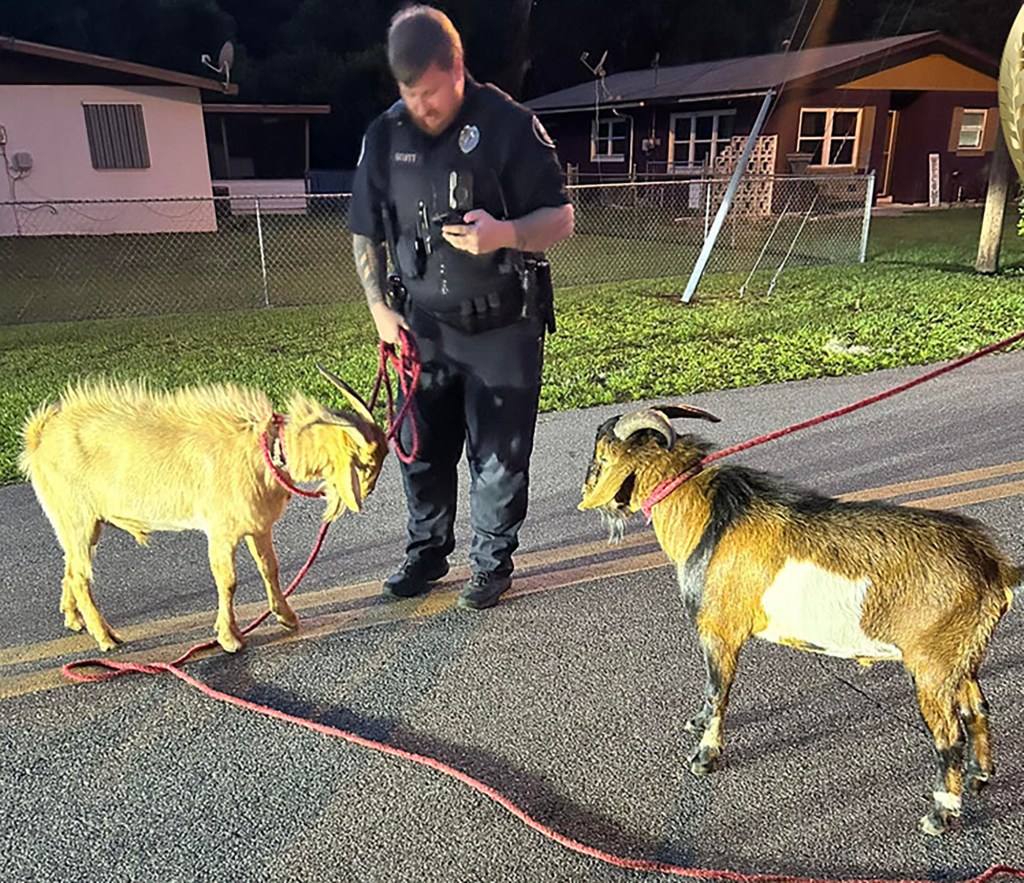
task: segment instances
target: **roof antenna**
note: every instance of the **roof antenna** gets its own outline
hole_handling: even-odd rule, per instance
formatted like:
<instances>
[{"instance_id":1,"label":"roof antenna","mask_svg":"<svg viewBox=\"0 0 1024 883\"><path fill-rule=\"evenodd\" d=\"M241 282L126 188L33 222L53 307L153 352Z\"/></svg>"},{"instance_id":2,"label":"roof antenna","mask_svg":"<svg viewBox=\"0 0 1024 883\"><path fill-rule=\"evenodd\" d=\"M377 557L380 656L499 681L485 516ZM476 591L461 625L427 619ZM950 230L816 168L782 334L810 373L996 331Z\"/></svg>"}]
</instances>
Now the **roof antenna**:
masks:
<instances>
[{"instance_id":1,"label":"roof antenna","mask_svg":"<svg viewBox=\"0 0 1024 883\"><path fill-rule=\"evenodd\" d=\"M605 50L596 66L592 66L588 63L589 53L585 50L581 55L580 60L591 72L596 77L604 78L606 74L604 67L604 63L609 52Z\"/></svg>"},{"instance_id":2,"label":"roof antenna","mask_svg":"<svg viewBox=\"0 0 1024 883\"><path fill-rule=\"evenodd\" d=\"M595 77L595 101L599 101L598 95L602 93L608 97L611 97L604 85L605 81L606 73L604 66L609 50L605 50L595 67L588 63L589 52L585 51L580 55L580 60Z\"/></svg>"},{"instance_id":3,"label":"roof antenna","mask_svg":"<svg viewBox=\"0 0 1024 883\"><path fill-rule=\"evenodd\" d=\"M207 54L203 54L200 59L202 64L219 74L223 74L224 78L223 88L226 92L230 84L230 72L235 60L235 54L232 42L228 39L221 47L218 58L218 64L216 67L212 64L211 57Z\"/></svg>"}]
</instances>

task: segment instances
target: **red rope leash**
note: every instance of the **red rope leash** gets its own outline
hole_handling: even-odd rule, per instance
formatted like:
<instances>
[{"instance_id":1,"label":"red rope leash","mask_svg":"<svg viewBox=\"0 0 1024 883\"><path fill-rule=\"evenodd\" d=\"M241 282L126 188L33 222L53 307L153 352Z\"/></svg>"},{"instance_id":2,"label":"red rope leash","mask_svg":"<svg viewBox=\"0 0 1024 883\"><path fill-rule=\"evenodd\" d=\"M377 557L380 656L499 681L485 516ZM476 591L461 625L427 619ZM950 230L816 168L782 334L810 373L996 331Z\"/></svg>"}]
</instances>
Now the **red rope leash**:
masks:
<instances>
[{"instance_id":1,"label":"red rope leash","mask_svg":"<svg viewBox=\"0 0 1024 883\"><path fill-rule=\"evenodd\" d=\"M380 341L378 373L368 407L373 411L382 386L386 392L388 423L386 434L388 439L392 441L395 453L402 462L408 464L417 458L419 447L419 433L415 416L414 396L419 383L421 368L418 349L411 331L399 327L399 353L394 345ZM410 422L412 439L409 452L405 452L398 437L401 425L407 418ZM389 365L393 368L403 400L397 415L394 406L394 394L388 369Z\"/></svg>"},{"instance_id":2,"label":"red rope leash","mask_svg":"<svg viewBox=\"0 0 1024 883\"><path fill-rule=\"evenodd\" d=\"M1003 349L1024 338L1024 330L939 368L928 372L915 379L830 412L757 437L751 440L733 445L708 455L699 461L695 466L679 475L659 483L640 506L649 523L652 516L653 506L664 499L682 484L712 462L730 455L768 442L797 431L817 425L896 395L994 352Z\"/></svg>"}]
</instances>

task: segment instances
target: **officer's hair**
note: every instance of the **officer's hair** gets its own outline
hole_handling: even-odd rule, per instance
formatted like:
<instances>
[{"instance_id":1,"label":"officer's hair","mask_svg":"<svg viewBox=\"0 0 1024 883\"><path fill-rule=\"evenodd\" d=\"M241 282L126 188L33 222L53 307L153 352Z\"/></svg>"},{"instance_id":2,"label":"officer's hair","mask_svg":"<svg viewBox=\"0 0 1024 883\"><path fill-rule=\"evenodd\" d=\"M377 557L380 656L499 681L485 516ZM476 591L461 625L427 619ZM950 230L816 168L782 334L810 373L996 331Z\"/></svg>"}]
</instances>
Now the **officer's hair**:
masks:
<instances>
[{"instance_id":1,"label":"officer's hair","mask_svg":"<svg viewBox=\"0 0 1024 883\"><path fill-rule=\"evenodd\" d=\"M400 10L391 20L387 41L389 66L396 81L404 85L414 84L432 64L445 71L450 71L463 56L463 50L461 38L451 21L442 11L426 5L413 5Z\"/></svg>"}]
</instances>

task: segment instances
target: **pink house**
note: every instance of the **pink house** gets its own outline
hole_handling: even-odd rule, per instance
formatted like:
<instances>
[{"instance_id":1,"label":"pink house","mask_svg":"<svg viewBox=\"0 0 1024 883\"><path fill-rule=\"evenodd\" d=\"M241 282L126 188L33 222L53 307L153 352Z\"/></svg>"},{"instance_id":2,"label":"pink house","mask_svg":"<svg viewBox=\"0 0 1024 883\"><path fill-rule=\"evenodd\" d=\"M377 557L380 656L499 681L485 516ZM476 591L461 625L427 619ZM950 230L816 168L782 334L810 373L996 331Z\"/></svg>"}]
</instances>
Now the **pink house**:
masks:
<instances>
[{"instance_id":1,"label":"pink house","mask_svg":"<svg viewBox=\"0 0 1024 883\"><path fill-rule=\"evenodd\" d=\"M186 201L212 194L201 92L236 94L238 89L207 78L0 36L0 157L6 173L0 176L0 236L215 231L214 207L210 201ZM128 198L153 200L147 203L116 201Z\"/></svg>"}]
</instances>

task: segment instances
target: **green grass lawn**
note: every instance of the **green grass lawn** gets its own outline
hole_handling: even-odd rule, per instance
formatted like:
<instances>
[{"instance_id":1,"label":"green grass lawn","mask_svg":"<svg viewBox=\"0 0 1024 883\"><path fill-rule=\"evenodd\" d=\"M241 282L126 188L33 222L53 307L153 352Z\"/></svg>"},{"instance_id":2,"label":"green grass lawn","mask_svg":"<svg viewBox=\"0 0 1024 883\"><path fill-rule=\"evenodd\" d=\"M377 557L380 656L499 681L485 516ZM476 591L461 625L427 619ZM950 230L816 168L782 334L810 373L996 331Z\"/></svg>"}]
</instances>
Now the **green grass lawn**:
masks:
<instances>
[{"instance_id":1,"label":"green grass lawn","mask_svg":"<svg viewBox=\"0 0 1024 883\"><path fill-rule=\"evenodd\" d=\"M748 272L717 273L706 276L692 305L678 303L693 259L677 267L671 254L661 279L575 286L557 291L558 333L548 341L542 409L551 410L795 379L848 374L952 358L1024 328L1024 244L1007 221L1000 276L982 277L973 272L981 213L974 208L874 219L866 265L787 268L771 295L765 294L771 272L759 272L743 297L738 292ZM354 298L334 305L224 311L65 323L0 326L0 483L20 480L15 463L25 414L76 378L100 374L120 378L146 377L157 387L226 380L262 387L281 406L290 390L297 387L339 407L344 403L317 375L314 362L321 359L367 395L376 369L376 338L364 305ZM644 243L607 237L605 257L624 262Z\"/></svg>"}]
</instances>

